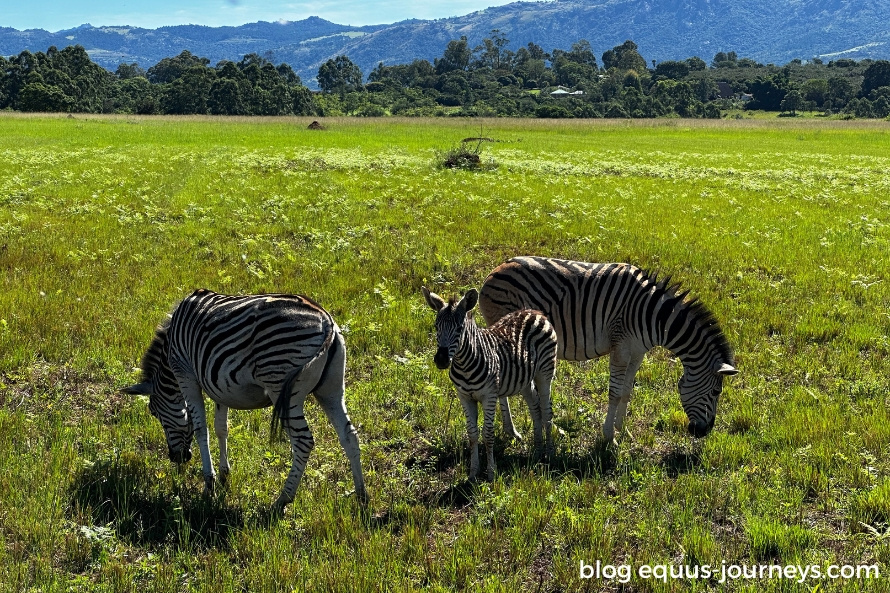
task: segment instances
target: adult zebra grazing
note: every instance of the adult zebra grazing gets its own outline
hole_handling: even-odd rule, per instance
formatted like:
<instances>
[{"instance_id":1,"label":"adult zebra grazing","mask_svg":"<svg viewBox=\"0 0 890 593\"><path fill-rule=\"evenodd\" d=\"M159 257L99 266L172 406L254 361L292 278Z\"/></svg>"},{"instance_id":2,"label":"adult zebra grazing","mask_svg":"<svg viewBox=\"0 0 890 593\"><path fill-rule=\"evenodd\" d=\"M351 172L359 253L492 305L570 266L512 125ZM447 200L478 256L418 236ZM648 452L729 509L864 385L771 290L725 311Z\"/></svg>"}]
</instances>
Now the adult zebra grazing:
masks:
<instances>
[{"instance_id":1,"label":"adult zebra grazing","mask_svg":"<svg viewBox=\"0 0 890 593\"><path fill-rule=\"evenodd\" d=\"M363 505L367 499L360 462L359 440L346 412L344 396L345 346L338 326L324 308L304 296L279 294L230 296L199 289L178 304L165 324L161 325L142 360L142 381L124 392L149 395L149 411L159 420L165 432L170 460L181 464L191 459L191 440L196 436L200 450L206 491L213 491L215 474L209 450L209 437L202 390L216 403L214 426L219 442L221 481L225 481L230 470L227 448L228 409L256 409L274 405L272 421L273 431L281 424L291 441L292 465L284 486L272 508L279 512L293 500L315 441L303 413L304 398L312 392L337 432L351 467L356 493Z\"/></svg>"},{"instance_id":2,"label":"adult zebra grazing","mask_svg":"<svg viewBox=\"0 0 890 593\"><path fill-rule=\"evenodd\" d=\"M521 310L506 315L486 330L478 327L471 313L478 299L478 292L471 288L457 304L453 299L447 303L439 296L422 286L422 292L427 303L437 314L435 323L438 348L433 362L441 369L451 368L449 376L454 384L465 413L471 450L469 479L476 479L479 467L478 444L478 403L483 404L483 438L487 452L487 478L492 481L495 472L494 449L494 416L497 399L521 393L529 407L533 422L536 451L543 444L542 432L546 434L547 455L552 454L553 446L550 389L555 369L557 339L555 331L545 316L538 311Z\"/></svg>"},{"instance_id":3,"label":"adult zebra grazing","mask_svg":"<svg viewBox=\"0 0 890 593\"><path fill-rule=\"evenodd\" d=\"M696 299L685 301L688 291L678 292L678 285L669 285L669 278L658 281L655 276L626 263L588 263L540 257L515 257L495 268L481 286L479 308L487 323L493 323L512 311L529 308L541 310L554 326L559 341L558 354L561 359L580 361L610 355L609 407L603 429L604 437L610 442L623 425L636 374L646 352L656 346L665 347L680 358L685 370L678 385L682 405L689 419L688 431L695 437L705 437L712 430L724 377L737 374L732 351L715 317Z\"/></svg>"}]
</instances>

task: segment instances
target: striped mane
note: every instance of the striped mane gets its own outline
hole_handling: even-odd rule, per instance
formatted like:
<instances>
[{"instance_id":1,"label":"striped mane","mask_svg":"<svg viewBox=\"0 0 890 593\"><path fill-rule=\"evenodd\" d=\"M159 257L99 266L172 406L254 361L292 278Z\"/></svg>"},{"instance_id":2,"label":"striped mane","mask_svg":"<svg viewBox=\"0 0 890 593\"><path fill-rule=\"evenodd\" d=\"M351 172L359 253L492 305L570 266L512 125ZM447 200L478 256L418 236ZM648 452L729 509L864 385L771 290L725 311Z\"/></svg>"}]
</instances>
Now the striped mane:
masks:
<instances>
[{"instance_id":1,"label":"striped mane","mask_svg":"<svg viewBox=\"0 0 890 593\"><path fill-rule=\"evenodd\" d=\"M166 357L167 333L170 325L171 317L168 315L160 325L156 329L155 334L150 345L143 356L140 363L141 375L141 381L146 382L151 381L158 376L164 367L167 366Z\"/></svg>"},{"instance_id":2,"label":"striped mane","mask_svg":"<svg viewBox=\"0 0 890 593\"><path fill-rule=\"evenodd\" d=\"M672 284L670 274L659 281L657 271L642 270L641 285L647 290L654 288L653 298L657 300L664 296L675 301L673 308L680 307L686 310L690 321L693 325L714 329L709 334L708 344L717 351L722 361L732 365L734 358L734 353L715 315L696 297L686 300L690 290L681 290L681 283L677 282Z\"/></svg>"}]
</instances>

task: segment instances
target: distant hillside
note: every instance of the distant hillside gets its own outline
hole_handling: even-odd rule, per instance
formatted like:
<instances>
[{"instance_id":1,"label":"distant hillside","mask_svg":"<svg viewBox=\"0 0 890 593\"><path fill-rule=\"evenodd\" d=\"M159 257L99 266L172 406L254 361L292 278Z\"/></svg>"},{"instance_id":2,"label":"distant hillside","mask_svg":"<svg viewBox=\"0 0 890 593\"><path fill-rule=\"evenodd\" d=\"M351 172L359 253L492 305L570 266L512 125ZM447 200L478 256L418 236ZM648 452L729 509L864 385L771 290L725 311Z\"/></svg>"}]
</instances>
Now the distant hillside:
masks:
<instances>
[{"instance_id":1,"label":"distant hillside","mask_svg":"<svg viewBox=\"0 0 890 593\"><path fill-rule=\"evenodd\" d=\"M257 53L277 62L288 62L310 85L321 63L335 55L346 54L367 74L380 61L391 64L440 57L448 41L466 34L472 47L497 28L511 41L510 48L515 50L533 41L548 51L554 48L568 49L576 40L588 39L597 55L631 38L647 60L684 59L696 55L708 61L719 51L733 51L764 63L783 64L795 58L890 58L890 0L791 0L784 2L761 0L560 0L545 2L518 2L448 19L403 21L395 24L358 27L338 25L316 17L290 23L254 23L238 27L176 26L152 30L127 27L95 27L88 25L54 33L38 30L0 29L0 54L10 56L25 50L44 51L50 46L83 45L94 61L112 70L121 62L135 62L146 68L185 49L211 60L240 60L246 53Z\"/></svg>"}]
</instances>

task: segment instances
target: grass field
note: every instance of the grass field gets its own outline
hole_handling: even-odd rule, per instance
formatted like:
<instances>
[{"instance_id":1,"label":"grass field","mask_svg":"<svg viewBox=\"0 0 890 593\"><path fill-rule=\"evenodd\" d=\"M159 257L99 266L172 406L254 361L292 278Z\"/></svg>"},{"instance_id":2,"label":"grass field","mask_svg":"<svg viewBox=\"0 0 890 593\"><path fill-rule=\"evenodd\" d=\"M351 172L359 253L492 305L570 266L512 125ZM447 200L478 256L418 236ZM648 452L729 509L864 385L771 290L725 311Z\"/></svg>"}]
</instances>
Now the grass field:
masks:
<instances>
[{"instance_id":1,"label":"grass field","mask_svg":"<svg viewBox=\"0 0 890 593\"><path fill-rule=\"evenodd\" d=\"M306 130L309 120L27 117L3 114L0 128L0 590L19 591L737 591L884 591L890 571L890 128L886 122L790 121L565 122L514 120L328 120L324 131ZM632 263L671 274L714 310L735 350L739 375L726 383L713 434L699 441L689 438L676 389L681 364L664 350L652 351L640 370L626 430L616 447L602 443L608 362L559 363L554 390L557 455L549 465L530 463L530 420L520 397L513 412L526 443L498 441L496 481L469 485L463 415L446 374L434 368L433 315L422 302L421 284L447 296L475 286L502 260L522 254ZM296 292L310 295L330 310L347 333L347 404L362 441L362 461L372 502L364 513L350 493L352 480L334 431L314 404L306 412L317 443L295 502L280 521L267 513L291 464L287 442L268 443L269 410L230 414L232 475L227 489L205 499L198 456L180 472L168 461L163 433L141 398L120 395L164 314L197 286L231 293ZM878 566L882 578L719 578L725 565ZM435 165L442 151L480 134L497 140L483 145L482 171L446 170ZM638 569L658 565L717 568L713 578L643 578ZM630 579L581 578L580 564L631 566Z\"/></svg>"}]
</instances>

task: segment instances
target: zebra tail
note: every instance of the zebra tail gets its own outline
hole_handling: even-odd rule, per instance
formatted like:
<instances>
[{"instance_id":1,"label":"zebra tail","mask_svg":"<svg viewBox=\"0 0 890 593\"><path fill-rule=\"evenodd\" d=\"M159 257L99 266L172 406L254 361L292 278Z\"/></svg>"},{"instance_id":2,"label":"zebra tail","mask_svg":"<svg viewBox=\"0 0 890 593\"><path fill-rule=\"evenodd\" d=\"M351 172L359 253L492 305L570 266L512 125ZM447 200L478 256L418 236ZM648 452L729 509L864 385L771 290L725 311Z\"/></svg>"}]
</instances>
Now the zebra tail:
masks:
<instances>
[{"instance_id":1,"label":"zebra tail","mask_svg":"<svg viewBox=\"0 0 890 593\"><path fill-rule=\"evenodd\" d=\"M312 393L326 380L331 358L336 353L340 343L336 338L337 332L331 318L332 328L324 343L316 355L302 366L291 373L285 380L278 398L274 404L270 427L270 441L273 442L281 437L285 421L289 420L290 403L293 393L294 386L299 380L304 370L311 365L324 353L328 351L328 359L318 382L307 393Z\"/></svg>"}]
</instances>

